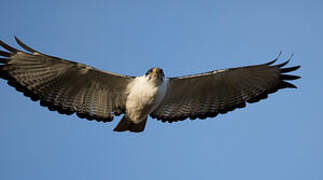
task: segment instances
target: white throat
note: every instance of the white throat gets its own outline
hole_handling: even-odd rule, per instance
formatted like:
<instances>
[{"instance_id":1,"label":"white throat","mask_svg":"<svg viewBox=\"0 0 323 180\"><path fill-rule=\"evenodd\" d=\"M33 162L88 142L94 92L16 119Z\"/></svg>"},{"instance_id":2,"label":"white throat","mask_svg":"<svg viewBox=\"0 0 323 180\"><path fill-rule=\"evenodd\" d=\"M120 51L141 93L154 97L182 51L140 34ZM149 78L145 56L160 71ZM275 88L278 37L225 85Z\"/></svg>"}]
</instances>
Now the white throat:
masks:
<instances>
[{"instance_id":1,"label":"white throat","mask_svg":"<svg viewBox=\"0 0 323 180\"><path fill-rule=\"evenodd\" d=\"M145 119L147 116L159 106L166 93L167 89L167 85L168 79L166 78L160 83L156 83L156 81L152 80L147 76L143 75L143 76L136 77L133 82L129 84L128 88L129 94L127 98L126 105L127 115L133 122L138 123Z\"/></svg>"}]
</instances>

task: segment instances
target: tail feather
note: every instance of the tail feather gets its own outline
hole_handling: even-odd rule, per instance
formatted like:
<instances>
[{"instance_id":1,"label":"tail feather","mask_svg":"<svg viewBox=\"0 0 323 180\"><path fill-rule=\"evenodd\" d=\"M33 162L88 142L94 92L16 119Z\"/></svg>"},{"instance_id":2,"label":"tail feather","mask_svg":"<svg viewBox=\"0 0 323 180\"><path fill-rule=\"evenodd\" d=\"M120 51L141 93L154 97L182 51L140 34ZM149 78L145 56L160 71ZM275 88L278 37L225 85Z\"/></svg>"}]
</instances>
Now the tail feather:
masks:
<instances>
[{"instance_id":1,"label":"tail feather","mask_svg":"<svg viewBox=\"0 0 323 180\"><path fill-rule=\"evenodd\" d=\"M140 122L140 123L137 124L133 123L126 115L124 116L123 117L118 124L114 129L114 131L119 132L129 131L132 132L140 132L144 131L145 126L146 124L147 118Z\"/></svg>"},{"instance_id":2,"label":"tail feather","mask_svg":"<svg viewBox=\"0 0 323 180\"><path fill-rule=\"evenodd\" d=\"M127 131L132 122L129 120L128 119L125 114L121 120L120 120L118 124L114 129L114 131L120 132Z\"/></svg>"}]
</instances>

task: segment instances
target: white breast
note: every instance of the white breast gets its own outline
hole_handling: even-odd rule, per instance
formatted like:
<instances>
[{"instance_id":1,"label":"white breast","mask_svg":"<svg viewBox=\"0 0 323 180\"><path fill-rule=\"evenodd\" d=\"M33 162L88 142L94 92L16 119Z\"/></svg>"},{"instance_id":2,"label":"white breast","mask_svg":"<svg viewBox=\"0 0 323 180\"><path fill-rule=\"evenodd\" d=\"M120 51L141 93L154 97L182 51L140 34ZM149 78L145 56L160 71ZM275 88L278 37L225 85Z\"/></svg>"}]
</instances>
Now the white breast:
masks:
<instances>
[{"instance_id":1,"label":"white breast","mask_svg":"<svg viewBox=\"0 0 323 180\"><path fill-rule=\"evenodd\" d=\"M145 76L140 76L136 78L133 82L129 84L128 88L129 92L129 94L127 98L126 105L127 115L133 122L138 123L145 119L152 111L158 107L166 93L167 89L167 81L166 77L165 79L160 85L156 85L154 82L150 81L148 77L144 75Z\"/></svg>"}]
</instances>

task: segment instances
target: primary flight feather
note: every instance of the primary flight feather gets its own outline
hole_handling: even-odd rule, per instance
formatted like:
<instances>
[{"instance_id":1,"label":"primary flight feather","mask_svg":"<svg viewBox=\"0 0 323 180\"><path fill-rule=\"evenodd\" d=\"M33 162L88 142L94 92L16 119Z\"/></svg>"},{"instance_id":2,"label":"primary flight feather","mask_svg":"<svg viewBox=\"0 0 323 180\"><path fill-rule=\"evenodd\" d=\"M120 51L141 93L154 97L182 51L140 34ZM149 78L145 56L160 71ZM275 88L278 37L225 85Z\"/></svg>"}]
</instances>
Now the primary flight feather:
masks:
<instances>
[{"instance_id":1,"label":"primary flight feather","mask_svg":"<svg viewBox=\"0 0 323 180\"><path fill-rule=\"evenodd\" d=\"M165 77L163 70L159 68L152 68L143 75L135 77L106 72L86 65L47 55L34 50L15 38L18 44L28 52L26 52L13 48L0 40L0 44L6 51L0 50L0 77L8 81L8 84L14 87L35 101L39 100L41 105L46 107L50 110L69 115L75 113L81 118L106 122L112 121L114 115L125 114L113 131L120 131L143 132L148 115L164 122L172 122L180 120L213 117L220 113L222 114L235 109L245 107L246 102L252 103L268 97L267 95L283 88L297 88L287 81L294 80L301 77L285 73L297 70L301 66L283 68L289 61L277 65L273 65L278 58L266 64L219 70L198 74L172 78Z\"/></svg>"}]
</instances>

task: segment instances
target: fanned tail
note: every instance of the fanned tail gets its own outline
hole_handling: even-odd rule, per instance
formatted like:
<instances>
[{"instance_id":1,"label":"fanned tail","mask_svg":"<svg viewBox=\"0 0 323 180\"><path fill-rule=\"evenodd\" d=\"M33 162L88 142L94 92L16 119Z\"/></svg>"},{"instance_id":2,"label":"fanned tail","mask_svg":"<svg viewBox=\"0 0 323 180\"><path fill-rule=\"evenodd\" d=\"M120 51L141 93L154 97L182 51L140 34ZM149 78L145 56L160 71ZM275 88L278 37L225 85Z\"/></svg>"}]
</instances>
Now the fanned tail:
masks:
<instances>
[{"instance_id":1,"label":"fanned tail","mask_svg":"<svg viewBox=\"0 0 323 180\"><path fill-rule=\"evenodd\" d=\"M123 117L118 124L114 129L114 131L119 132L129 131L132 132L140 132L144 131L145 126L146 124L147 118L147 116L144 120L137 124L133 123L127 116L128 115L124 115Z\"/></svg>"}]
</instances>

